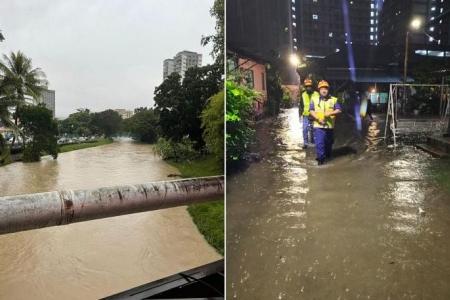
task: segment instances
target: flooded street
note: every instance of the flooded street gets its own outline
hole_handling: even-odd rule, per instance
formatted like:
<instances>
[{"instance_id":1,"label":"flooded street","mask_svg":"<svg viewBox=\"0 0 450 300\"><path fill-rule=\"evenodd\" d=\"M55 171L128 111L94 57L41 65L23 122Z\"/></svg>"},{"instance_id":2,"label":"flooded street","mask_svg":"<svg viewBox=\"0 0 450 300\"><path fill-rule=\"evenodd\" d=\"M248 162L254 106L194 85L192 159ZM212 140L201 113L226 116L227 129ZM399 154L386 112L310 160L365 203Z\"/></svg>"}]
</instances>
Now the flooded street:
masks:
<instances>
[{"instance_id":1,"label":"flooded street","mask_svg":"<svg viewBox=\"0 0 450 300\"><path fill-rule=\"evenodd\" d=\"M169 275L205 264L221 258L212 247L208 245L192 221L185 207L179 207L158 211L148 212L12 234L0 235L0 299L98 299ZM15 163L0 168L0 196L49 191L63 189L85 189L117 185L141 183L169 179L167 175L179 172L153 154L151 146L124 141L120 141L108 145L59 154L57 161L47 157L37 163Z\"/></svg>"},{"instance_id":2,"label":"flooded street","mask_svg":"<svg viewBox=\"0 0 450 300\"><path fill-rule=\"evenodd\" d=\"M243 172L227 177L227 294L230 299L450 299L450 195L431 179L430 170L448 162L437 160L411 147L405 147L393 152L377 146L381 133L376 122L366 126L363 134L356 131L352 122L340 121L337 126L334 160L323 166L316 166L314 149L301 150L301 126L298 120L298 109L284 110L269 139L275 142L273 149L259 163L254 163Z\"/></svg>"}]
</instances>

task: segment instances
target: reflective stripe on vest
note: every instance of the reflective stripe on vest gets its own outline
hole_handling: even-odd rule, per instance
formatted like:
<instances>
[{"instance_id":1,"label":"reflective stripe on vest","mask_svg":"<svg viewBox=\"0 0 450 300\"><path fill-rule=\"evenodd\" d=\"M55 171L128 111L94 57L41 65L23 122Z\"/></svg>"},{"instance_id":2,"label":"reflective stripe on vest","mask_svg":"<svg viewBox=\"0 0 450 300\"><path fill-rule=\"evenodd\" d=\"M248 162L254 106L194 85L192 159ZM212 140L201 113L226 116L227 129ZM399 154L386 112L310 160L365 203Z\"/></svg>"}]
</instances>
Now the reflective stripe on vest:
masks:
<instances>
[{"instance_id":1,"label":"reflective stripe on vest","mask_svg":"<svg viewBox=\"0 0 450 300\"><path fill-rule=\"evenodd\" d=\"M310 99L310 96L305 90L302 94L302 99L304 106L303 105L303 110L302 115L305 116L309 116L310 114L309 108L310 108L311 98L312 98L316 96L320 96L319 95L315 90L312 94L311 92L311 97Z\"/></svg>"},{"instance_id":2,"label":"reflective stripe on vest","mask_svg":"<svg viewBox=\"0 0 450 300\"><path fill-rule=\"evenodd\" d=\"M320 100L320 96L313 96L312 100L314 104L314 110L316 114L319 119L323 119L325 120L325 124L324 125L320 124L317 120L314 121L313 126L313 127L318 128L330 128L330 129L334 128L335 118L335 116L327 117L324 116L326 112L330 112L334 111L335 104L337 103L337 98L335 97L329 97L328 100Z\"/></svg>"}]
</instances>

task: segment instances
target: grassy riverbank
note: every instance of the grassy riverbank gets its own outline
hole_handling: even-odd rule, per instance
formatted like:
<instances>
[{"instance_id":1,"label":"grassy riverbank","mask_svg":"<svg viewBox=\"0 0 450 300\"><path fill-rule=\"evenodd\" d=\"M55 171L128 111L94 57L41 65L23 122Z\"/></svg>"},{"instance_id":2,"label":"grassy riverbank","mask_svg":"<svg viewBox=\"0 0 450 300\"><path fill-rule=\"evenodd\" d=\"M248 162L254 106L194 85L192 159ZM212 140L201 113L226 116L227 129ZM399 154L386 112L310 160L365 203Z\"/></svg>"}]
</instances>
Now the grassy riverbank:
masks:
<instances>
[{"instance_id":1,"label":"grassy riverbank","mask_svg":"<svg viewBox=\"0 0 450 300\"><path fill-rule=\"evenodd\" d=\"M207 241L221 254L224 255L224 203L223 199L219 199L216 201L199 204L191 205L187 208L194 222ZM219 175L223 174L223 167L222 162L211 156L206 156L193 161L185 162L181 162L167 161L172 165L176 167L184 178L186 178Z\"/></svg>"},{"instance_id":2,"label":"grassy riverbank","mask_svg":"<svg viewBox=\"0 0 450 300\"><path fill-rule=\"evenodd\" d=\"M77 150L99 146L113 143L113 139L100 139L94 142L89 142L72 144L64 145L60 146L59 151L59 153L62 153Z\"/></svg>"},{"instance_id":3,"label":"grassy riverbank","mask_svg":"<svg viewBox=\"0 0 450 300\"><path fill-rule=\"evenodd\" d=\"M434 178L440 186L444 188L449 194L450 192L450 159L447 159L439 161L439 165L433 170L432 174Z\"/></svg>"}]
</instances>

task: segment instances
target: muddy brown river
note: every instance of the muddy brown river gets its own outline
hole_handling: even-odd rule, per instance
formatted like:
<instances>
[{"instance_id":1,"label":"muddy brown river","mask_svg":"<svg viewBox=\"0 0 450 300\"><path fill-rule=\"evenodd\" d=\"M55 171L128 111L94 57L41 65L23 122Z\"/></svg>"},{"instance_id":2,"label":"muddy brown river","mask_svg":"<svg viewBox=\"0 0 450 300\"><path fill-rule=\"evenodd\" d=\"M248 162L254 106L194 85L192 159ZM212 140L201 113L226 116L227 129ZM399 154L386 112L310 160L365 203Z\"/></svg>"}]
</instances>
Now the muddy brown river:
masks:
<instances>
[{"instance_id":1,"label":"muddy brown river","mask_svg":"<svg viewBox=\"0 0 450 300\"><path fill-rule=\"evenodd\" d=\"M445 167L450 168L449 161L434 159L413 147L405 146L393 151L380 146L380 121L365 125L364 133L358 132L352 122L337 122L334 160L323 166L316 166L314 149L301 150L300 146L302 139L298 112L295 108L284 111L275 124L268 129L269 140L275 141L274 147L260 162L251 164L245 171L227 177L227 294L230 299L403 299L450 299L450 194L433 180L432 170Z\"/></svg>"},{"instance_id":2,"label":"muddy brown river","mask_svg":"<svg viewBox=\"0 0 450 300\"><path fill-rule=\"evenodd\" d=\"M0 299L97 299L188 269L214 261L222 257L208 245L193 223L184 206L163 210L136 214L55 227L28 231L0 236ZM108 145L60 154L57 160L46 157L39 163L15 163L0 168L0 196L49 191L63 189L84 189L125 184L134 184L168 179L166 175L179 172L153 154L151 146L134 143L125 139Z\"/></svg>"}]
</instances>

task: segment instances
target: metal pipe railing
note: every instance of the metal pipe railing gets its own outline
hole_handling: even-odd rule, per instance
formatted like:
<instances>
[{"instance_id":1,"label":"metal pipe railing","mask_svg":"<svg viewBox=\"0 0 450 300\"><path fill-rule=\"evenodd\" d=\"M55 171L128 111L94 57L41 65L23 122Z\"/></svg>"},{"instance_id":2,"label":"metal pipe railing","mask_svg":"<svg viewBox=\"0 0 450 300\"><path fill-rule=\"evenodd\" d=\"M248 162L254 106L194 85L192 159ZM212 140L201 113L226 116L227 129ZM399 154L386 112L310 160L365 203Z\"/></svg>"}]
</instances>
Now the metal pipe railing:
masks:
<instances>
[{"instance_id":1,"label":"metal pipe railing","mask_svg":"<svg viewBox=\"0 0 450 300\"><path fill-rule=\"evenodd\" d=\"M219 176L165 181L134 185L128 185L87 190L67 190L42 193L0 197L0 234L10 233L27 230L60 225L141 212L155 210L213 200L224 195L224 176Z\"/></svg>"}]
</instances>

